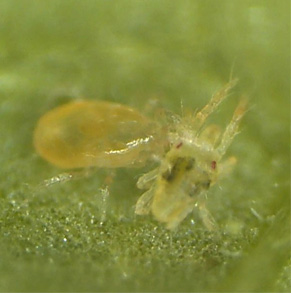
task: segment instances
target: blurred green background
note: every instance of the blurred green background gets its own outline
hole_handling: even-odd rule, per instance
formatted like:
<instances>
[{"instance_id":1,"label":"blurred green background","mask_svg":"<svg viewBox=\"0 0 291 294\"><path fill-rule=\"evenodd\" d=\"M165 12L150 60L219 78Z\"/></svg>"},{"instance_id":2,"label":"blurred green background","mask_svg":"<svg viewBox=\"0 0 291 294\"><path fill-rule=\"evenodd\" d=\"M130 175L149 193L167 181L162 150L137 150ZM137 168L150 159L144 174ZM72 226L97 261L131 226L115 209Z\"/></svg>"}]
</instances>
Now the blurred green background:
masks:
<instances>
[{"instance_id":1,"label":"blurred green background","mask_svg":"<svg viewBox=\"0 0 291 294\"><path fill-rule=\"evenodd\" d=\"M231 291L258 292L290 292L290 155L289 151L290 101L290 1L212 0L149 0L145 1L75 0L25 1L0 0L0 250L0 292L7 292L67 292L133 292L188 292ZM231 73L241 81L213 119L223 126L228 122L241 94L249 97L250 110L243 121L240 134L235 140L228 153L239 159L233 172L208 193L208 206L219 225L216 231L208 233L194 213L187 218L175 232L170 232L150 217L138 217L134 215L134 205L141 192L135 186L137 178L153 166L132 170L118 169L108 199L102 199L99 189L106 172L97 170L92 176L44 188L38 188L41 182L63 172L43 161L35 152L32 145L32 134L38 118L47 111L63 103L82 97L120 102L141 109L152 99L157 99L164 109L179 113L181 100L185 109L194 110L205 105L213 93L229 80Z\"/></svg>"}]
</instances>

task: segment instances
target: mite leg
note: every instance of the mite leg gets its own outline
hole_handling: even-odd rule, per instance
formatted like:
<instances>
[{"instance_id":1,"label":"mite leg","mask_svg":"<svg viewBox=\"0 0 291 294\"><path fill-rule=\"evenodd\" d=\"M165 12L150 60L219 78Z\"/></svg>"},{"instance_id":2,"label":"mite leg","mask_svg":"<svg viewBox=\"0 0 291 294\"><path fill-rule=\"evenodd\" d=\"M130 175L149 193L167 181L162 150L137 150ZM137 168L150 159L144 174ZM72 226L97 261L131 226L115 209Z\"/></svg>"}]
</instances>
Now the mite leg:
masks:
<instances>
[{"instance_id":1,"label":"mite leg","mask_svg":"<svg viewBox=\"0 0 291 294\"><path fill-rule=\"evenodd\" d=\"M151 187L150 189L141 195L136 204L135 209L135 214L140 215L146 215L150 213L152 205L154 193L154 187Z\"/></svg>"},{"instance_id":2,"label":"mite leg","mask_svg":"<svg viewBox=\"0 0 291 294\"><path fill-rule=\"evenodd\" d=\"M181 202L180 202L174 210L165 217L164 218L163 214L158 215L154 213L153 213L155 218L160 221L166 223L166 228L170 230L172 230L176 229L181 222L188 216L188 214L192 212L195 206L195 204L194 199L191 198L187 200L189 201Z\"/></svg>"},{"instance_id":3,"label":"mite leg","mask_svg":"<svg viewBox=\"0 0 291 294\"><path fill-rule=\"evenodd\" d=\"M205 200L200 199L198 203L196 204L198 207L199 211L199 215L202 221L205 226L209 231L213 231L217 226L216 222L210 212L207 208L205 202Z\"/></svg>"},{"instance_id":4,"label":"mite leg","mask_svg":"<svg viewBox=\"0 0 291 294\"><path fill-rule=\"evenodd\" d=\"M98 190L101 195L101 199L100 208L101 212L100 221L100 226L102 226L106 220L107 214L107 206L109 195L109 189L108 185L106 185Z\"/></svg>"},{"instance_id":5,"label":"mite leg","mask_svg":"<svg viewBox=\"0 0 291 294\"><path fill-rule=\"evenodd\" d=\"M223 134L221 141L217 149L217 150L221 157L223 156L233 140L235 135L239 132L238 131L239 124L245 113L247 109L247 101L246 99L242 99L239 104L235 110L232 118L230 122L226 128L224 133Z\"/></svg>"},{"instance_id":6,"label":"mite leg","mask_svg":"<svg viewBox=\"0 0 291 294\"><path fill-rule=\"evenodd\" d=\"M112 184L116 173L115 174L115 170L109 169L107 169L106 172L106 176L104 180L103 179L103 184L101 188L98 189L99 193L97 194L97 198L98 196L100 202L99 205L98 205L101 211L100 222L100 226L102 226L106 220L107 216L108 205L108 201L110 194L110 188ZM101 199L100 197L101 194Z\"/></svg>"},{"instance_id":7,"label":"mite leg","mask_svg":"<svg viewBox=\"0 0 291 294\"><path fill-rule=\"evenodd\" d=\"M40 183L37 187L39 189L46 188L56 184L68 182L68 181L73 180L79 179L90 176L93 172L93 170L91 169L86 169L79 171L65 172L51 178L47 179Z\"/></svg>"},{"instance_id":8,"label":"mite leg","mask_svg":"<svg viewBox=\"0 0 291 294\"><path fill-rule=\"evenodd\" d=\"M137 187L140 189L149 189L152 185L153 182L156 178L158 174L159 170L159 168L157 168L143 175L138 179L137 183Z\"/></svg>"},{"instance_id":9,"label":"mite leg","mask_svg":"<svg viewBox=\"0 0 291 294\"><path fill-rule=\"evenodd\" d=\"M154 191L155 187L154 182L158 176L159 168L155 168L155 169L143 175L138 179L137 183L137 187L140 189L148 189L148 191L147 191L141 195L136 204L135 209L135 214L142 215L146 215L150 213L154 194Z\"/></svg>"},{"instance_id":10,"label":"mite leg","mask_svg":"<svg viewBox=\"0 0 291 294\"><path fill-rule=\"evenodd\" d=\"M234 87L237 82L237 79L233 79L228 83L219 91L213 96L208 104L194 116L195 126L197 126L197 130L202 126L209 115L215 111L220 103L226 98L228 93L230 89Z\"/></svg>"}]
</instances>

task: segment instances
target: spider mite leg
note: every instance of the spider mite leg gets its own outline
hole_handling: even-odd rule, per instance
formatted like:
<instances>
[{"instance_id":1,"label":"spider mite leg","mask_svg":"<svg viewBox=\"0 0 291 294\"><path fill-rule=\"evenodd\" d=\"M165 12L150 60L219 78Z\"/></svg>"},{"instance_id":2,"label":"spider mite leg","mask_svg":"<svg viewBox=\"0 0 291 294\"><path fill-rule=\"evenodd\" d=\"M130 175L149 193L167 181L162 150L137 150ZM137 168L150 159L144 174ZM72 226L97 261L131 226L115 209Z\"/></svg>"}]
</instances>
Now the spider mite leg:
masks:
<instances>
[{"instance_id":1,"label":"spider mite leg","mask_svg":"<svg viewBox=\"0 0 291 294\"><path fill-rule=\"evenodd\" d=\"M101 194L101 203L100 207L101 211L100 223L100 226L102 226L106 220L107 214L107 208L108 200L110 193L109 194L109 189L108 185L105 185L105 186L99 189L100 194ZM100 195L96 195L99 197Z\"/></svg>"},{"instance_id":2,"label":"spider mite leg","mask_svg":"<svg viewBox=\"0 0 291 294\"><path fill-rule=\"evenodd\" d=\"M241 100L239 104L235 110L232 118L230 122L227 126L225 132L223 133L221 141L217 149L218 154L219 152L220 158L221 158L229 147L234 138L234 137L238 132L238 130L239 124L244 115L247 110L247 99L245 98Z\"/></svg>"},{"instance_id":3,"label":"spider mite leg","mask_svg":"<svg viewBox=\"0 0 291 294\"><path fill-rule=\"evenodd\" d=\"M210 212L207 208L206 206L206 202L205 197L201 197L198 202L195 206L197 206L199 210L199 215L202 221L205 226L209 231L213 231L217 226L217 224L215 220Z\"/></svg>"},{"instance_id":4,"label":"spider mite leg","mask_svg":"<svg viewBox=\"0 0 291 294\"><path fill-rule=\"evenodd\" d=\"M159 172L159 168L157 168L143 175L138 179L137 183L137 187L140 189L147 189L152 186L152 182L155 181L156 177L157 177Z\"/></svg>"},{"instance_id":5,"label":"spider mite leg","mask_svg":"<svg viewBox=\"0 0 291 294\"><path fill-rule=\"evenodd\" d=\"M38 186L38 188L46 188L51 186L55 184L63 183L67 182L71 180L81 179L82 178L87 177L91 175L93 171L90 169L83 169L85 170L77 171L65 172L58 175L42 181Z\"/></svg>"},{"instance_id":6,"label":"spider mite leg","mask_svg":"<svg viewBox=\"0 0 291 294\"><path fill-rule=\"evenodd\" d=\"M226 86L219 91L212 97L210 101L203 109L196 113L195 117L194 118L197 129L199 129L204 123L208 117L210 115L214 112L222 101L226 98L229 91L229 90L235 86L238 80L239 79L234 79L230 81L230 82L226 84Z\"/></svg>"},{"instance_id":7,"label":"spider mite leg","mask_svg":"<svg viewBox=\"0 0 291 294\"><path fill-rule=\"evenodd\" d=\"M147 191L140 196L135 206L135 214L140 215L148 215L151 211L153 199L155 191L155 185L153 185Z\"/></svg>"}]
</instances>

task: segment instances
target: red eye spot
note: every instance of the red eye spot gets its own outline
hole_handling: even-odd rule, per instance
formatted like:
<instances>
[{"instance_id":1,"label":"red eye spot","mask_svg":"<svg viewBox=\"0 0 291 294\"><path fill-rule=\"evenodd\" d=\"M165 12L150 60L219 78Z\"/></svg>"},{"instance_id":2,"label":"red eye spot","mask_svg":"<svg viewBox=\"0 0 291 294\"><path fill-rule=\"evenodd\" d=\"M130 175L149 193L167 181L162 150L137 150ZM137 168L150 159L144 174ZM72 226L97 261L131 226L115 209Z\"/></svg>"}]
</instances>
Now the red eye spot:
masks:
<instances>
[{"instance_id":1,"label":"red eye spot","mask_svg":"<svg viewBox=\"0 0 291 294\"><path fill-rule=\"evenodd\" d=\"M216 161L212 161L211 163L211 167L214 171L216 168Z\"/></svg>"},{"instance_id":2,"label":"red eye spot","mask_svg":"<svg viewBox=\"0 0 291 294\"><path fill-rule=\"evenodd\" d=\"M183 144L183 142L181 142L177 144L176 147L178 150Z\"/></svg>"}]
</instances>

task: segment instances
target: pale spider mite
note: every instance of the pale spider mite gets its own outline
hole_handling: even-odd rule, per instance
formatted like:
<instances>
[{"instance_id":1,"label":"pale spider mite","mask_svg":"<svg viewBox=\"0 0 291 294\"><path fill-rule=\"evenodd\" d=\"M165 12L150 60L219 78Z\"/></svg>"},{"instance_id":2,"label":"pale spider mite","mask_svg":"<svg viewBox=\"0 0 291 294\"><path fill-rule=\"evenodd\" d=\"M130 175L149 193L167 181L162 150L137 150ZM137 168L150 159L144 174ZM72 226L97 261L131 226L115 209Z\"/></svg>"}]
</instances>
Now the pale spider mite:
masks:
<instances>
[{"instance_id":1,"label":"pale spider mite","mask_svg":"<svg viewBox=\"0 0 291 294\"><path fill-rule=\"evenodd\" d=\"M214 229L215 223L205 206L206 193L222 174L228 172L236 160L233 156L221 163L222 158L238 131L239 124L246 111L247 100L243 98L235 110L232 119L222 134L218 126L214 125L205 126L206 120L209 116L227 96L230 89L236 84L236 80L231 80L225 87L215 94L207 105L199 111L193 114L182 117L174 116L172 125L169 126L168 137L170 147L163 157L159 166L155 169L140 177L137 183L138 188L148 190L138 199L135 210L136 214L143 215L152 213L155 219L166 224L167 229L175 229L197 205L200 215L206 227L210 230Z\"/></svg>"},{"instance_id":2,"label":"pale spider mite","mask_svg":"<svg viewBox=\"0 0 291 294\"><path fill-rule=\"evenodd\" d=\"M242 100L236 109L230 122L222 134L216 125L205 126L206 119L227 96L228 92L235 84L237 80L231 80L223 89L216 93L205 107L195 114L186 116L170 115L171 121L166 128L161 124L142 115L139 111L124 105L103 101L91 101L87 100L72 102L58 107L50 111L41 117L34 132L34 145L38 153L49 162L61 168L71 169L93 167L105 168L134 167L144 166L149 159L160 159L158 167L140 177L137 183L138 189L148 189L137 201L135 209L135 214L142 215L152 213L155 219L166 224L167 228L173 229L197 206L203 221L208 229L213 229L214 221L205 206L205 196L207 191L217 180L220 175L227 172L236 160L232 157L221 163L221 159L237 133L240 121L246 110L246 101ZM72 173L60 175L44 182L46 186L58 182L70 180Z\"/></svg>"},{"instance_id":3,"label":"pale spider mite","mask_svg":"<svg viewBox=\"0 0 291 294\"><path fill-rule=\"evenodd\" d=\"M34 145L38 154L52 164L61 168L69 169L93 167L106 168L131 167L143 166L147 160L151 158L153 154L162 154L164 151L161 142L163 136L157 124L148 118L142 115L138 110L117 103L102 101L84 100L67 103L56 108L43 115L39 120L34 132ZM54 177L58 181L62 181L61 177Z\"/></svg>"}]
</instances>

